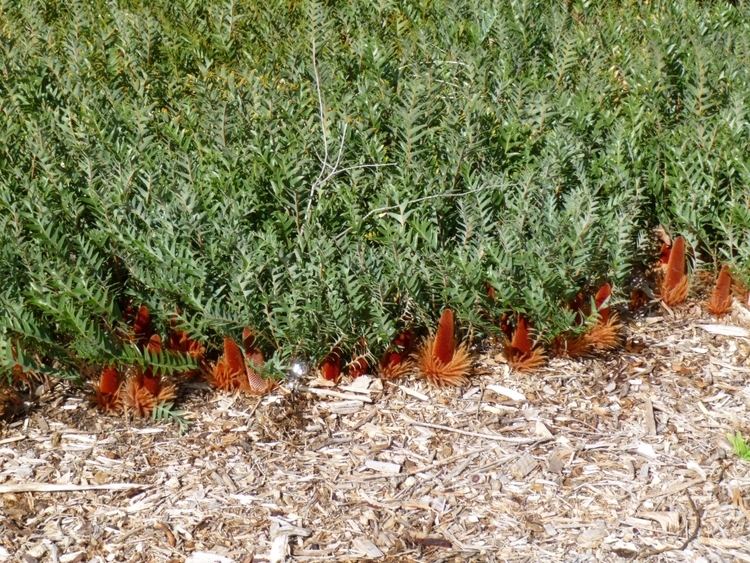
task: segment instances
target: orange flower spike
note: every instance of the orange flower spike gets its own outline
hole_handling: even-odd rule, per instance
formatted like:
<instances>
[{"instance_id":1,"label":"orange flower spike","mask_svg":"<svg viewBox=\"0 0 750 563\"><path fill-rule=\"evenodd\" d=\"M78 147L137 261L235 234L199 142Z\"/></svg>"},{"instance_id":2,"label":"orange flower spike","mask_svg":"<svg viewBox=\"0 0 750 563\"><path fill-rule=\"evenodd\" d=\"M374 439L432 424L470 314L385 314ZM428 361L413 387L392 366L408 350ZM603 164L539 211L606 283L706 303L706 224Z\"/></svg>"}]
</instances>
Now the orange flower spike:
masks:
<instances>
[{"instance_id":1,"label":"orange flower spike","mask_svg":"<svg viewBox=\"0 0 750 563\"><path fill-rule=\"evenodd\" d=\"M139 308L133 323L133 333L136 340L141 344L147 343L153 331L151 321L150 311L146 305L141 305Z\"/></svg>"},{"instance_id":2,"label":"orange flower spike","mask_svg":"<svg viewBox=\"0 0 750 563\"><path fill-rule=\"evenodd\" d=\"M224 354L223 358L229 375L244 374L245 372L245 366L243 354L239 346L230 337L225 337L224 342Z\"/></svg>"},{"instance_id":3,"label":"orange flower spike","mask_svg":"<svg viewBox=\"0 0 750 563\"><path fill-rule=\"evenodd\" d=\"M506 344L505 351L506 358L511 366L520 371L531 371L541 366L545 362L546 356L543 349L533 347L529 332L528 323L524 316L519 316L513 336L510 342Z\"/></svg>"},{"instance_id":4,"label":"orange flower spike","mask_svg":"<svg viewBox=\"0 0 750 563\"><path fill-rule=\"evenodd\" d=\"M98 392L104 395L112 395L117 392L120 384L118 371L113 367L107 367L102 370L99 381L98 388Z\"/></svg>"},{"instance_id":5,"label":"orange flower spike","mask_svg":"<svg viewBox=\"0 0 750 563\"><path fill-rule=\"evenodd\" d=\"M442 313L439 321L433 349L433 355L444 364L448 364L452 360L455 350L455 331L454 316L451 309L445 309Z\"/></svg>"},{"instance_id":6,"label":"orange flower spike","mask_svg":"<svg viewBox=\"0 0 750 563\"><path fill-rule=\"evenodd\" d=\"M488 298L492 301L496 301L496 289L489 282L485 282L485 286Z\"/></svg>"},{"instance_id":7,"label":"orange flower spike","mask_svg":"<svg viewBox=\"0 0 750 563\"><path fill-rule=\"evenodd\" d=\"M517 325L512 338L510 345L512 349L521 353L524 354L530 353L532 349L532 343L530 337L529 338L528 324L525 318L521 316L518 319Z\"/></svg>"},{"instance_id":8,"label":"orange flower spike","mask_svg":"<svg viewBox=\"0 0 750 563\"><path fill-rule=\"evenodd\" d=\"M335 350L329 353L320 365L320 371L324 379L335 382L339 379L342 370L340 354Z\"/></svg>"},{"instance_id":9,"label":"orange flower spike","mask_svg":"<svg viewBox=\"0 0 750 563\"><path fill-rule=\"evenodd\" d=\"M116 368L110 366L103 369L100 375L99 380L95 388L94 401L101 411L106 412L119 410L122 406L120 394L121 385L119 374Z\"/></svg>"},{"instance_id":10,"label":"orange flower spike","mask_svg":"<svg viewBox=\"0 0 750 563\"><path fill-rule=\"evenodd\" d=\"M670 258L671 250L671 246L665 243L662 243L660 251L659 263L664 265L668 264Z\"/></svg>"},{"instance_id":11,"label":"orange flower spike","mask_svg":"<svg viewBox=\"0 0 750 563\"><path fill-rule=\"evenodd\" d=\"M381 363L381 364L385 366L390 367L397 365L403 362L402 355L398 352L393 351L389 352L386 352Z\"/></svg>"},{"instance_id":12,"label":"orange flower spike","mask_svg":"<svg viewBox=\"0 0 750 563\"><path fill-rule=\"evenodd\" d=\"M143 374L142 381L142 386L146 388L154 397L158 396L161 390L161 379L159 375L154 373L154 369L150 366L146 368ZM157 334L153 334L149 339L146 349L149 354L156 355L162 353L162 344L161 337Z\"/></svg>"},{"instance_id":13,"label":"orange flower spike","mask_svg":"<svg viewBox=\"0 0 750 563\"><path fill-rule=\"evenodd\" d=\"M153 354L157 354L161 353L163 348L162 343L161 337L157 334L153 334L149 339L146 349L147 349L149 353Z\"/></svg>"},{"instance_id":14,"label":"orange flower spike","mask_svg":"<svg viewBox=\"0 0 750 563\"><path fill-rule=\"evenodd\" d=\"M471 362L468 349L464 344L456 347L454 316L451 309L445 309L441 315L436 333L425 340L416 356L420 373L431 383L438 386L458 386L466 383L471 369Z\"/></svg>"},{"instance_id":15,"label":"orange flower spike","mask_svg":"<svg viewBox=\"0 0 750 563\"><path fill-rule=\"evenodd\" d=\"M685 239L679 235L673 242L666 269L666 273L661 285L661 297L663 302L669 306L676 305L686 300L688 288L688 279L685 273Z\"/></svg>"},{"instance_id":16,"label":"orange flower spike","mask_svg":"<svg viewBox=\"0 0 750 563\"><path fill-rule=\"evenodd\" d=\"M680 282L685 273L685 242L683 237L680 236L675 239L674 244L667 263L668 268L665 279L665 284L669 289L676 287Z\"/></svg>"},{"instance_id":17,"label":"orange flower spike","mask_svg":"<svg viewBox=\"0 0 750 563\"><path fill-rule=\"evenodd\" d=\"M612 291L610 283L606 283L600 287L596 294L594 299L596 308L599 313L601 322L607 323L610 317L610 310L609 306L603 306L611 296Z\"/></svg>"},{"instance_id":18,"label":"orange flower spike","mask_svg":"<svg viewBox=\"0 0 750 563\"><path fill-rule=\"evenodd\" d=\"M347 366L347 374L354 379L368 373L369 369L369 363L364 356L358 356L351 361Z\"/></svg>"},{"instance_id":19,"label":"orange flower spike","mask_svg":"<svg viewBox=\"0 0 750 563\"><path fill-rule=\"evenodd\" d=\"M159 375L153 375L151 368L148 368L143 375L141 382L142 386L147 390L155 397L159 396L161 389L161 383Z\"/></svg>"},{"instance_id":20,"label":"orange flower spike","mask_svg":"<svg viewBox=\"0 0 750 563\"><path fill-rule=\"evenodd\" d=\"M398 334L396 338L393 340L392 345L400 347L408 351L412 349L415 340L415 336L413 332L409 330L407 330Z\"/></svg>"},{"instance_id":21,"label":"orange flower spike","mask_svg":"<svg viewBox=\"0 0 750 563\"><path fill-rule=\"evenodd\" d=\"M732 298L731 290L732 278L728 265L724 264L721 269L714 288L707 304L708 311L716 316L720 316L728 313L731 308Z\"/></svg>"}]
</instances>

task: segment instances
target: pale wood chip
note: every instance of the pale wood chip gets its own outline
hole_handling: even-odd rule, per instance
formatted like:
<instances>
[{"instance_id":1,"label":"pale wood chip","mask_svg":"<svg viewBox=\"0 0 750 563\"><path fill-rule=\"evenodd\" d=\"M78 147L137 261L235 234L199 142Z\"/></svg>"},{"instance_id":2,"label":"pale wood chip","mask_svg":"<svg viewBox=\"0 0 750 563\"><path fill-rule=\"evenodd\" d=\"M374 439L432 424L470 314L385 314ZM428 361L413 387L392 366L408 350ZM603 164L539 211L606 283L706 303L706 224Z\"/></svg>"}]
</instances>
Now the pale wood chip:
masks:
<instances>
[{"instance_id":1,"label":"pale wood chip","mask_svg":"<svg viewBox=\"0 0 750 563\"><path fill-rule=\"evenodd\" d=\"M485 388L489 389L498 394L504 396L508 398L512 401L519 402L523 402L527 400L525 395L519 391L500 385L494 384L490 384Z\"/></svg>"},{"instance_id":2,"label":"pale wood chip","mask_svg":"<svg viewBox=\"0 0 750 563\"><path fill-rule=\"evenodd\" d=\"M384 553L369 539L359 537L361 538L355 538L352 543L352 549L365 557L374 559L383 557Z\"/></svg>"},{"instance_id":3,"label":"pale wood chip","mask_svg":"<svg viewBox=\"0 0 750 563\"><path fill-rule=\"evenodd\" d=\"M402 468L400 464L395 463L385 462L374 460L367 460L364 465L368 468L381 473L396 474L400 473Z\"/></svg>"},{"instance_id":4,"label":"pale wood chip","mask_svg":"<svg viewBox=\"0 0 750 563\"><path fill-rule=\"evenodd\" d=\"M739 337L743 337L745 338L750 337L750 331L742 327L729 325L717 324L702 324L696 326L710 333L724 336Z\"/></svg>"}]
</instances>

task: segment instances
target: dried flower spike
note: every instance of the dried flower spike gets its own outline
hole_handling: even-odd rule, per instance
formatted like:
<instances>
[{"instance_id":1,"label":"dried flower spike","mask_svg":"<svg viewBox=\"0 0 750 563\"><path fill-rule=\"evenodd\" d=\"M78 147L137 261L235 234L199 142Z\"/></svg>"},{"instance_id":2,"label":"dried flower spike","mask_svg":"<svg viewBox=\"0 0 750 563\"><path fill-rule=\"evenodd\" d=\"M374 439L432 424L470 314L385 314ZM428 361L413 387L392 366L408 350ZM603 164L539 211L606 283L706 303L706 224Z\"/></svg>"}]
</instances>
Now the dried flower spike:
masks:
<instances>
[{"instance_id":1,"label":"dried flower spike","mask_svg":"<svg viewBox=\"0 0 750 563\"><path fill-rule=\"evenodd\" d=\"M518 371L532 371L542 366L546 360L546 356L543 350L538 347L534 347L529 334L528 323L524 317L519 316L516 327L511 340L505 345L505 356L509 364Z\"/></svg>"},{"instance_id":2,"label":"dried flower spike","mask_svg":"<svg viewBox=\"0 0 750 563\"><path fill-rule=\"evenodd\" d=\"M672 306L684 302L687 297L689 282L688 278L685 272L685 241L683 237L679 236L674 239L666 268L666 272L661 283L661 298L665 305Z\"/></svg>"},{"instance_id":3,"label":"dried flower spike","mask_svg":"<svg viewBox=\"0 0 750 563\"><path fill-rule=\"evenodd\" d=\"M456 347L454 316L451 309L445 309L441 315L435 335L428 337L423 344L417 354L417 361L420 373L431 383L438 386L457 386L465 384L468 380L471 364L468 349L464 344Z\"/></svg>"},{"instance_id":4,"label":"dried flower spike","mask_svg":"<svg viewBox=\"0 0 750 563\"><path fill-rule=\"evenodd\" d=\"M732 278L728 265L724 264L721 269L714 288L710 297L707 303L707 308L710 313L717 316L722 316L730 311L732 302L732 294L731 292Z\"/></svg>"}]
</instances>

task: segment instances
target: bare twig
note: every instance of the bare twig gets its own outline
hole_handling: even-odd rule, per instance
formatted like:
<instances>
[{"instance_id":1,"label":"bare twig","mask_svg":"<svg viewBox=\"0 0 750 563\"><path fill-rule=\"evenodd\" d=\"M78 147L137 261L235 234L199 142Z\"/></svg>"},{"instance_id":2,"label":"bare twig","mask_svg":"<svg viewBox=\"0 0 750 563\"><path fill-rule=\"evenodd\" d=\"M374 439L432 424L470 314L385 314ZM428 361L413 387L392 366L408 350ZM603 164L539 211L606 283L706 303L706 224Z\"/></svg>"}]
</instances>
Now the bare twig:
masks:
<instances>
[{"instance_id":1,"label":"bare twig","mask_svg":"<svg viewBox=\"0 0 750 563\"><path fill-rule=\"evenodd\" d=\"M677 546L669 545L659 548L650 548L642 552L637 554L637 558L648 558L671 551L682 551L686 549L690 543L694 541L697 537L702 524L702 510L698 509L688 490L686 490L686 495L696 520L694 529L682 543ZM688 524L688 531L689 529L689 522Z\"/></svg>"},{"instance_id":2,"label":"bare twig","mask_svg":"<svg viewBox=\"0 0 750 563\"><path fill-rule=\"evenodd\" d=\"M348 126L345 121L342 127L337 154L333 165L329 160L329 151L328 130L324 100L322 92L320 75L317 62L317 50L315 38L312 37L312 64L319 112L319 116L323 145L323 157L320 170L316 179L311 185L305 212L303 225L299 229L301 234L311 218L313 203L322 187L330 180L339 174L359 169L377 168L396 165L394 163L370 164L355 165L339 169L344 151L346 134Z\"/></svg>"},{"instance_id":3,"label":"bare twig","mask_svg":"<svg viewBox=\"0 0 750 563\"><path fill-rule=\"evenodd\" d=\"M425 473L456 461L471 459L478 455L494 449L497 446L489 446L470 452L464 452L446 458L430 464L425 465L410 471L402 473L369 475L356 480L360 482L389 478L402 478L417 475L421 473Z\"/></svg>"},{"instance_id":4,"label":"bare twig","mask_svg":"<svg viewBox=\"0 0 750 563\"><path fill-rule=\"evenodd\" d=\"M381 207L371 210L362 217L361 221L363 222L373 215L386 212L395 209L403 208L414 204L429 200L443 198L460 197L486 190L497 186L493 185L486 185L470 190L457 193L452 192L436 194L425 196L399 204ZM348 227L335 238L339 240L351 231L353 227ZM390 164L381 164L379 165L362 165L358 167L388 166ZM348 169L342 169L342 172Z\"/></svg>"},{"instance_id":5,"label":"bare twig","mask_svg":"<svg viewBox=\"0 0 750 563\"><path fill-rule=\"evenodd\" d=\"M417 421L407 417L403 417L412 425L447 431L458 434L486 439L511 443L522 444L541 443L548 440L543 438L532 438L510 437L494 434L474 432L462 430L443 425Z\"/></svg>"},{"instance_id":6,"label":"bare twig","mask_svg":"<svg viewBox=\"0 0 750 563\"><path fill-rule=\"evenodd\" d=\"M35 492L74 492L100 490L123 491L146 488L150 487L150 485L131 483L118 483L98 485L53 484L47 483L19 483L0 485L0 494Z\"/></svg>"}]
</instances>

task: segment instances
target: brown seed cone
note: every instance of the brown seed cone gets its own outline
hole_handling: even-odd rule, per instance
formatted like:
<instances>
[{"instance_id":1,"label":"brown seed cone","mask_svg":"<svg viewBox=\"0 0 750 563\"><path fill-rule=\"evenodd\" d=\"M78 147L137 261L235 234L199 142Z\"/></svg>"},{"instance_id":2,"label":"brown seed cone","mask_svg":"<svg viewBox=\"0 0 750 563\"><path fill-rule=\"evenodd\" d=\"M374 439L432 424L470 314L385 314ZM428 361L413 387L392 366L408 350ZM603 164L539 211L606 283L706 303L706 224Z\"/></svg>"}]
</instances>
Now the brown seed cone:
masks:
<instances>
[{"instance_id":1,"label":"brown seed cone","mask_svg":"<svg viewBox=\"0 0 750 563\"><path fill-rule=\"evenodd\" d=\"M468 349L463 343L454 350L451 360L445 363L437 357L435 347L437 341L434 335L426 339L416 355L417 364L420 374L431 383L437 386L460 386L467 383L471 367L471 361Z\"/></svg>"}]
</instances>

